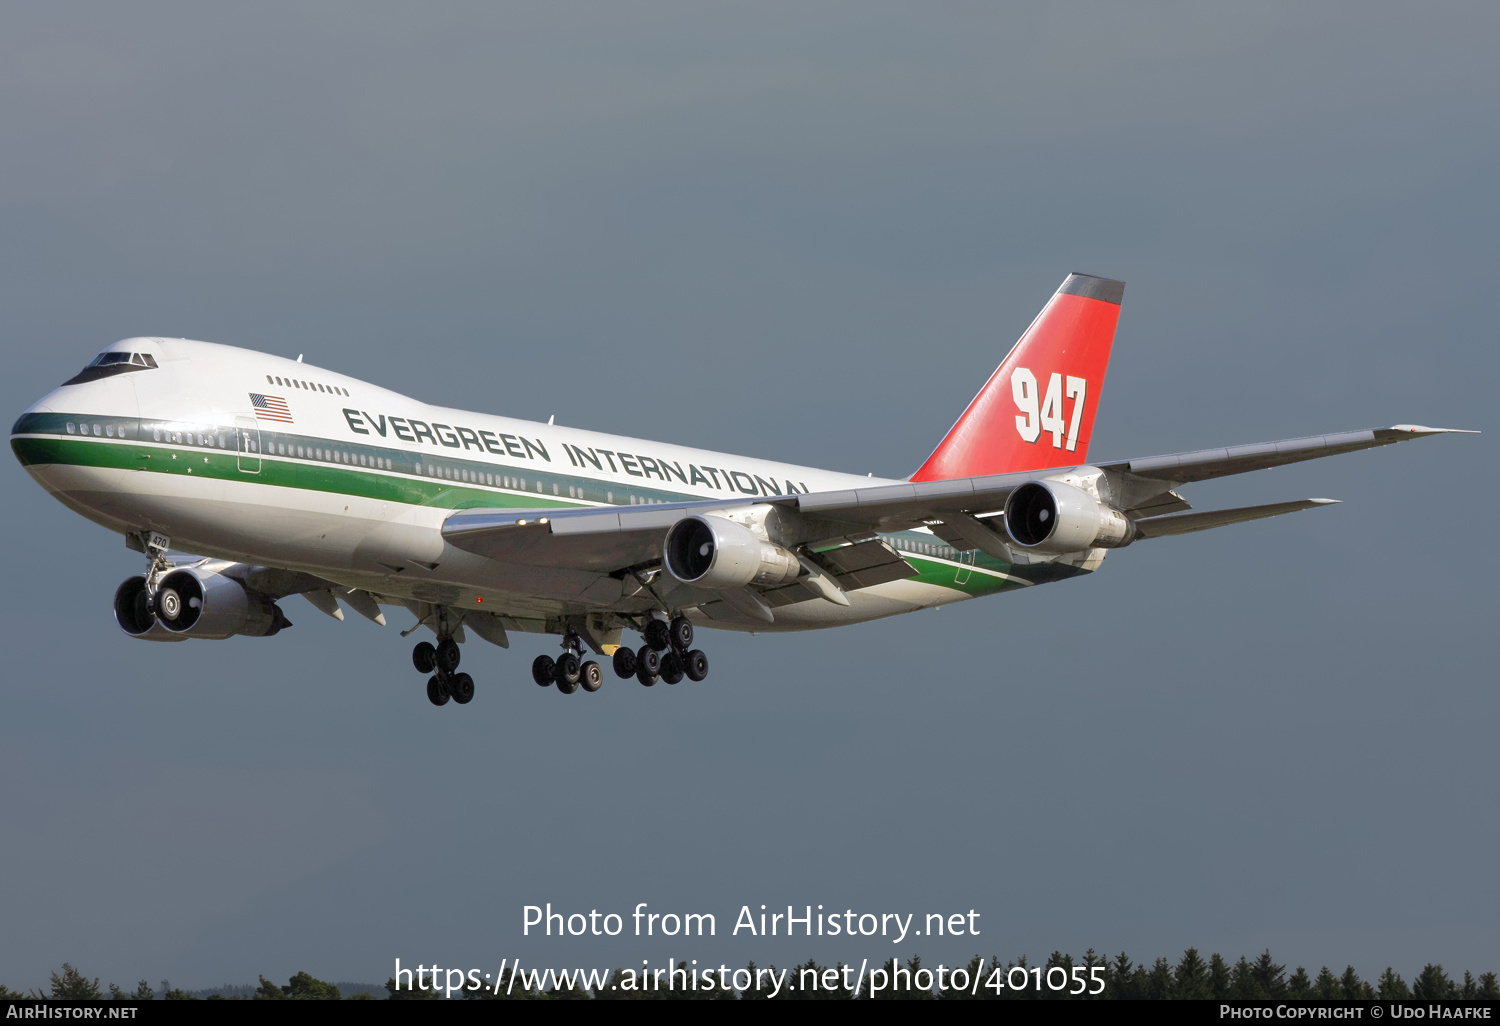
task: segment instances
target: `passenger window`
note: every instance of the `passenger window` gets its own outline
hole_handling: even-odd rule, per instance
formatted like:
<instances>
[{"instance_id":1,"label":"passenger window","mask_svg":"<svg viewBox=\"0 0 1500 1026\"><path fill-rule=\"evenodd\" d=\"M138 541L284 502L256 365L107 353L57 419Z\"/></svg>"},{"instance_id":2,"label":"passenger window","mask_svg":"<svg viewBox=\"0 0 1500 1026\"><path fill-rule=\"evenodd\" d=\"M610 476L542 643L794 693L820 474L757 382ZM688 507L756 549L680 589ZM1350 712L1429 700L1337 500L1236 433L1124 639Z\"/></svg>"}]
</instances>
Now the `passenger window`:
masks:
<instances>
[{"instance_id":1,"label":"passenger window","mask_svg":"<svg viewBox=\"0 0 1500 1026\"><path fill-rule=\"evenodd\" d=\"M67 433L71 435L76 433L76 425L72 422L68 422L66 425L66 429Z\"/></svg>"}]
</instances>

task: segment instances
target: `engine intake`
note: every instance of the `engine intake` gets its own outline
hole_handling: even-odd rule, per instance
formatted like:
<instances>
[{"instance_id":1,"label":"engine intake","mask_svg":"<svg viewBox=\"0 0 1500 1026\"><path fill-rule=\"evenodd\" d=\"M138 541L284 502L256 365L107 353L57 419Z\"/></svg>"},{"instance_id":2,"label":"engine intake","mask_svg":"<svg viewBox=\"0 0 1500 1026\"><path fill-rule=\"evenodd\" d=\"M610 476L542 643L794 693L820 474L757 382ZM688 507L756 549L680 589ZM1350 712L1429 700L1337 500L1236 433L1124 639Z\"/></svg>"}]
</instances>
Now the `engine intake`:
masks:
<instances>
[{"instance_id":1,"label":"engine intake","mask_svg":"<svg viewBox=\"0 0 1500 1026\"><path fill-rule=\"evenodd\" d=\"M168 631L153 615L149 604L145 574L127 578L115 592L113 604L114 613L117 623L123 631L133 637L144 640L173 642L187 640L182 636Z\"/></svg>"},{"instance_id":2,"label":"engine intake","mask_svg":"<svg viewBox=\"0 0 1500 1026\"><path fill-rule=\"evenodd\" d=\"M1119 511L1100 502L1078 488L1052 481L1032 481L1021 486L1011 493L1005 508L1005 522L1007 533L1018 546L1033 551L1062 554L1082 551L1093 548L1116 548L1130 544L1137 536L1135 525Z\"/></svg>"},{"instance_id":3,"label":"engine intake","mask_svg":"<svg viewBox=\"0 0 1500 1026\"><path fill-rule=\"evenodd\" d=\"M189 567L172 571L162 578L155 596L155 615L161 626L175 636L209 639L221 639L236 635L271 636L289 624L277 605L264 596L248 591L240 582L212 571Z\"/></svg>"},{"instance_id":4,"label":"engine intake","mask_svg":"<svg viewBox=\"0 0 1500 1026\"><path fill-rule=\"evenodd\" d=\"M749 585L773 586L791 582L801 573L800 563L792 552L765 539L738 522L714 515L694 515L679 521L669 529L664 546L666 570L678 582L716 590L732 589Z\"/></svg>"}]
</instances>

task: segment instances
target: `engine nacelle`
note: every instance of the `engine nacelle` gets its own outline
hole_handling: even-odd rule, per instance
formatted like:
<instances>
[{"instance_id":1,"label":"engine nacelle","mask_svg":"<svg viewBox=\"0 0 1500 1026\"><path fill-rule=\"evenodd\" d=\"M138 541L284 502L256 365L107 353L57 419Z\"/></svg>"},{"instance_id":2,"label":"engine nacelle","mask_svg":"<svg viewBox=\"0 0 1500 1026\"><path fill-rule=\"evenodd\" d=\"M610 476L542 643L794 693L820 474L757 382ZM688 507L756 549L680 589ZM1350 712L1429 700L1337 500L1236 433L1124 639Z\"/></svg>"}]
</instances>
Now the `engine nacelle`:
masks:
<instances>
[{"instance_id":1,"label":"engine nacelle","mask_svg":"<svg viewBox=\"0 0 1500 1026\"><path fill-rule=\"evenodd\" d=\"M790 582L801 574L801 564L792 552L763 538L746 526L721 516L695 515L676 522L668 532L664 546L666 570L678 582L716 590L730 589L750 585L773 586Z\"/></svg>"},{"instance_id":2,"label":"engine nacelle","mask_svg":"<svg viewBox=\"0 0 1500 1026\"><path fill-rule=\"evenodd\" d=\"M143 640L177 642L187 638L167 630L153 615L149 604L145 574L126 579L116 591L113 604L115 619L122 630L131 636Z\"/></svg>"},{"instance_id":3,"label":"engine nacelle","mask_svg":"<svg viewBox=\"0 0 1500 1026\"><path fill-rule=\"evenodd\" d=\"M175 636L208 639L221 639L236 635L267 636L275 634L288 623L278 606L264 596L248 591L240 582L215 572L194 567L176 569L161 578L155 597L155 616L162 626Z\"/></svg>"},{"instance_id":4,"label":"engine nacelle","mask_svg":"<svg viewBox=\"0 0 1500 1026\"><path fill-rule=\"evenodd\" d=\"M1053 481L1031 481L1011 492L1005 508L1006 531L1015 544L1030 551L1061 554L1079 552L1094 548L1116 548L1130 544L1137 536L1135 525L1124 514L1101 502L1079 488Z\"/></svg>"}]
</instances>

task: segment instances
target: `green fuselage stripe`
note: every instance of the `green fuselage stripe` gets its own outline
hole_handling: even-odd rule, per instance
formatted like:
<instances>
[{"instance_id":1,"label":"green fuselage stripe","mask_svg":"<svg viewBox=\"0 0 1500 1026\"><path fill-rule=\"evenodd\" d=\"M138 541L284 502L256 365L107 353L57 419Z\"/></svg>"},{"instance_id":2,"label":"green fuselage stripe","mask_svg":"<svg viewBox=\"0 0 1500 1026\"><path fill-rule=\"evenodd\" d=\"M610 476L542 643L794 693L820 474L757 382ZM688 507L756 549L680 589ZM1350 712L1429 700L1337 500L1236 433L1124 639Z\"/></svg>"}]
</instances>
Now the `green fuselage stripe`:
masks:
<instances>
[{"instance_id":1,"label":"green fuselage stripe","mask_svg":"<svg viewBox=\"0 0 1500 1026\"><path fill-rule=\"evenodd\" d=\"M218 443L234 444L234 434L178 433L195 442L198 437L214 444L176 444L140 439L138 421L74 417L58 414L31 414L17 424L11 447L22 465L67 465L185 475L309 490L441 509L566 507L595 504L624 505L703 500L705 496L629 484L622 490L595 480L540 469L537 464L515 466L425 454L270 431L260 428L260 453L239 453ZM911 580L978 596L1022 586L1014 577L1033 584L1078 574L1077 568L1048 564L1017 567L980 552L959 552L932 534L915 530L880 534L919 572ZM66 425L84 422L118 432L115 438L66 434ZM301 446L304 457L285 456ZM376 469L377 460L390 469Z\"/></svg>"}]
</instances>

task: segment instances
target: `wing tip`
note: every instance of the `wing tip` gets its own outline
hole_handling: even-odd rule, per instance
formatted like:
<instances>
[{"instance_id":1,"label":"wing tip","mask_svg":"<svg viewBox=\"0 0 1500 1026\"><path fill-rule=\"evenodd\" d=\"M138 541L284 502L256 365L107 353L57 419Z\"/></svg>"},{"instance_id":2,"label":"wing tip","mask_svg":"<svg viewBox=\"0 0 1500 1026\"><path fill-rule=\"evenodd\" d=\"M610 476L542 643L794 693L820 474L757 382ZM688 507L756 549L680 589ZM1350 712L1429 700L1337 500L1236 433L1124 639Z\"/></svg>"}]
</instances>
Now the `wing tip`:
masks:
<instances>
[{"instance_id":1,"label":"wing tip","mask_svg":"<svg viewBox=\"0 0 1500 1026\"><path fill-rule=\"evenodd\" d=\"M1470 429L1439 428L1413 424L1400 424L1391 426L1388 430L1421 436L1446 433L1465 433L1480 434L1480 430Z\"/></svg>"}]
</instances>

